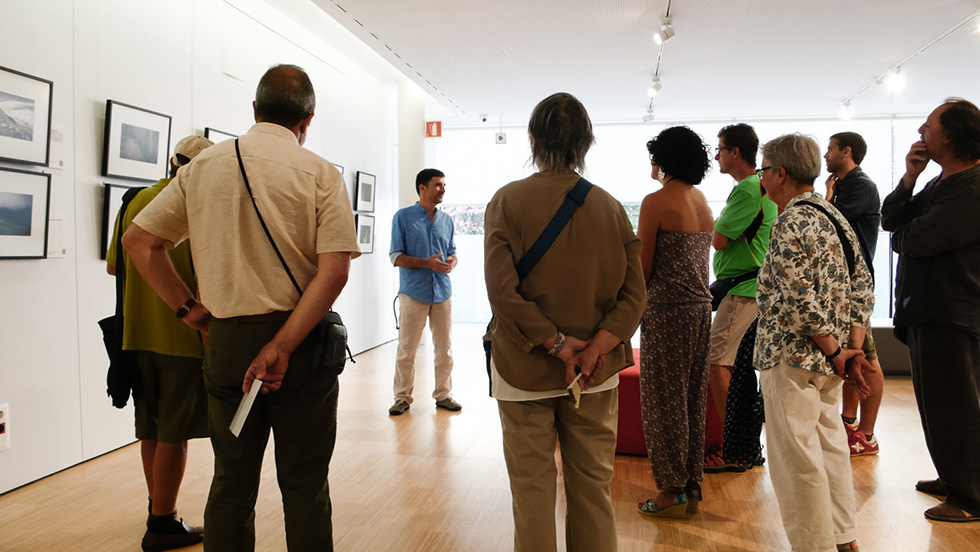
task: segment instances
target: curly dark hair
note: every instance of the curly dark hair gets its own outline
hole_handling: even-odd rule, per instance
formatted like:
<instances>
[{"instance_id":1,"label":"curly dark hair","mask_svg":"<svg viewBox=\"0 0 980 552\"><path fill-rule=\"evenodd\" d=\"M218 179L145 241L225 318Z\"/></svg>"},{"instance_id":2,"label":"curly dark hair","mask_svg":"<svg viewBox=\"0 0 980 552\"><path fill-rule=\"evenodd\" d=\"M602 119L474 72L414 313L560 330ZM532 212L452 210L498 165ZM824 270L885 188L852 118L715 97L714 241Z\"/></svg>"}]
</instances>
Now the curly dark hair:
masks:
<instances>
[{"instance_id":1,"label":"curly dark hair","mask_svg":"<svg viewBox=\"0 0 980 552\"><path fill-rule=\"evenodd\" d=\"M685 126L675 126L663 130L657 137L652 139L646 144L651 160L659 164L663 171L668 174L692 185L697 185L702 181L711 165L711 159L708 147L697 133Z\"/></svg>"},{"instance_id":2,"label":"curly dark hair","mask_svg":"<svg viewBox=\"0 0 980 552\"><path fill-rule=\"evenodd\" d=\"M972 161L980 159L980 109L972 103L962 98L952 97L947 99L944 103L950 106L940 115L939 119L943 129L943 134L949 139L951 148L955 156L962 161Z\"/></svg>"}]
</instances>

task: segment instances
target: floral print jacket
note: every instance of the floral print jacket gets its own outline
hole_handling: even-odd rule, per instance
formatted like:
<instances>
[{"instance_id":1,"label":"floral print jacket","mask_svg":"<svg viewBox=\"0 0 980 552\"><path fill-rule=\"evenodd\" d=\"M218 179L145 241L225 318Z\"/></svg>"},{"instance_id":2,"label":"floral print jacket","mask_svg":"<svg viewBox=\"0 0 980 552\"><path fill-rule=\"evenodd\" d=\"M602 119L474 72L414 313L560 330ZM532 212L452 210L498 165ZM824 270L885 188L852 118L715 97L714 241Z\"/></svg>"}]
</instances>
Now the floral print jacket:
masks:
<instances>
[{"instance_id":1,"label":"floral print jacket","mask_svg":"<svg viewBox=\"0 0 980 552\"><path fill-rule=\"evenodd\" d=\"M873 281L855 234L843 216L817 193L805 192L790 200L773 225L769 248L758 277L758 330L754 354L754 365L759 370L766 370L782 364L825 374L833 374L832 366L810 336L834 335L840 343L846 344L850 328L866 326L873 309L874 299ZM801 200L820 205L836 217L853 246L855 265L854 276L849 276L845 254L834 225L825 214L812 206L798 205Z\"/></svg>"}]
</instances>

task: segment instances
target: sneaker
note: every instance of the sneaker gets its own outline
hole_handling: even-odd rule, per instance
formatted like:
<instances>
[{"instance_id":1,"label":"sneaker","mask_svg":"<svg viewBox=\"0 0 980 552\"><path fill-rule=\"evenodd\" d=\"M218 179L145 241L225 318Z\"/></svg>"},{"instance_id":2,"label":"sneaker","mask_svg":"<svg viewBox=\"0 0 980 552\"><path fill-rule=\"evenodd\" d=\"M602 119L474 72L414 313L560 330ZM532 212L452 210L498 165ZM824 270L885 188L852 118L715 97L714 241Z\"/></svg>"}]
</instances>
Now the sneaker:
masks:
<instances>
[{"instance_id":1,"label":"sneaker","mask_svg":"<svg viewBox=\"0 0 980 552\"><path fill-rule=\"evenodd\" d=\"M841 418L849 441L849 443L851 439L854 432L858 430L858 424L856 419L854 424L849 423Z\"/></svg>"},{"instance_id":2,"label":"sneaker","mask_svg":"<svg viewBox=\"0 0 980 552\"><path fill-rule=\"evenodd\" d=\"M406 400L398 399L388 410L390 416L396 416L404 414L410 408L410 404Z\"/></svg>"},{"instance_id":3,"label":"sneaker","mask_svg":"<svg viewBox=\"0 0 980 552\"><path fill-rule=\"evenodd\" d=\"M852 551L857 552L859 549L855 541L848 542L850 543L837 544L836 548L838 552L845 552Z\"/></svg>"},{"instance_id":4,"label":"sneaker","mask_svg":"<svg viewBox=\"0 0 980 552\"><path fill-rule=\"evenodd\" d=\"M153 527L159 531L147 529L141 542L141 547L144 552L161 552L194 545L202 542L204 537L204 527L189 526L183 519L175 518L166 522L164 527Z\"/></svg>"},{"instance_id":5,"label":"sneaker","mask_svg":"<svg viewBox=\"0 0 980 552\"><path fill-rule=\"evenodd\" d=\"M875 435L869 441L863 432L855 430L848 440L850 451L850 457L870 455L875 455L879 453L879 446Z\"/></svg>"},{"instance_id":6,"label":"sneaker","mask_svg":"<svg viewBox=\"0 0 980 552\"><path fill-rule=\"evenodd\" d=\"M451 397L448 397L435 402L437 408L444 409L448 411L455 412L461 411L462 406Z\"/></svg>"}]
</instances>

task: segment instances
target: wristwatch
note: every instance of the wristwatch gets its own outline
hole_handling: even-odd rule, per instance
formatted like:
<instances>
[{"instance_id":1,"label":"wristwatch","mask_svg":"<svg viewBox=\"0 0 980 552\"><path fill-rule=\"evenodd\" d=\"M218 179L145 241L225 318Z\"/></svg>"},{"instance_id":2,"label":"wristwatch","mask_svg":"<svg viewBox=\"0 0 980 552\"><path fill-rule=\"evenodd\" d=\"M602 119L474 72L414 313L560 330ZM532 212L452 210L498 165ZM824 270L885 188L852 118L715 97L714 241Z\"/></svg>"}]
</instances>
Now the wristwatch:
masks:
<instances>
[{"instance_id":1,"label":"wristwatch","mask_svg":"<svg viewBox=\"0 0 980 552\"><path fill-rule=\"evenodd\" d=\"M180 319L184 318L197 303L196 299L193 297L191 297L182 305L176 310L176 318Z\"/></svg>"}]
</instances>

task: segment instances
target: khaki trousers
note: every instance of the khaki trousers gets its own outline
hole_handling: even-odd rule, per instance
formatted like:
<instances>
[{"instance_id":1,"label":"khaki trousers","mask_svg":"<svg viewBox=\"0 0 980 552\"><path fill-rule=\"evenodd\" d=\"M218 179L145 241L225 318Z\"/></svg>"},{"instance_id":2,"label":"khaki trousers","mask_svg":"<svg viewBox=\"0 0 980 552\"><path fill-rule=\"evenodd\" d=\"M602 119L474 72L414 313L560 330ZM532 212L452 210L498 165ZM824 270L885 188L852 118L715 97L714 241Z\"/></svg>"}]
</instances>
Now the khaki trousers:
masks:
<instances>
[{"instance_id":1,"label":"khaki trousers","mask_svg":"<svg viewBox=\"0 0 980 552\"><path fill-rule=\"evenodd\" d=\"M856 510L847 438L839 413L839 405L843 380L834 375L824 375L778 363L774 368L760 372L760 384L764 398L769 471L787 537L794 552L835 552L836 545L856 540L855 518Z\"/></svg>"},{"instance_id":2,"label":"khaki trousers","mask_svg":"<svg viewBox=\"0 0 980 552\"><path fill-rule=\"evenodd\" d=\"M560 446L562 471L567 507L565 526L566 548L568 552L617 551L617 537L610 486L612 480L616 442L618 406L618 388L603 392L581 395L580 409L575 409L573 401L566 397L527 401L497 401L503 432L504 454L510 480L515 528L514 552L553 552L557 550L555 518L557 493L556 440Z\"/></svg>"},{"instance_id":3,"label":"khaki trousers","mask_svg":"<svg viewBox=\"0 0 980 552\"><path fill-rule=\"evenodd\" d=\"M415 359L422 334L428 318L434 349L434 374L435 383L432 397L437 401L450 397L452 386L451 375L453 364L451 345L451 299L438 303L420 302L404 294L399 294L400 313L399 318L399 339L393 388L395 400L404 400L411 404L413 399L415 372Z\"/></svg>"}]
</instances>

